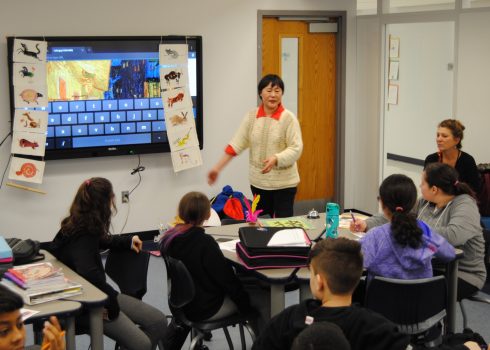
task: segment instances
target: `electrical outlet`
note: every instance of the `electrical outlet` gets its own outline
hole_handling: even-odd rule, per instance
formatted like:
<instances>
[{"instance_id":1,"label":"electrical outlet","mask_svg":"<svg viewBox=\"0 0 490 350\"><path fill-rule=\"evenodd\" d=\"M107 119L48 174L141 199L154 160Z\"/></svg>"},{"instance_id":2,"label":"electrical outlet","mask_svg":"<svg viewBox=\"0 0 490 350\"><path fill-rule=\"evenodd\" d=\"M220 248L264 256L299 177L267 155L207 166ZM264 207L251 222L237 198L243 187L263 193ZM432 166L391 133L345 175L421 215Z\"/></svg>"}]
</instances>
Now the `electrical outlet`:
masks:
<instances>
[{"instance_id":1,"label":"electrical outlet","mask_svg":"<svg viewBox=\"0 0 490 350\"><path fill-rule=\"evenodd\" d=\"M122 203L128 203L129 201L129 191L122 191L121 195L122 201Z\"/></svg>"}]
</instances>

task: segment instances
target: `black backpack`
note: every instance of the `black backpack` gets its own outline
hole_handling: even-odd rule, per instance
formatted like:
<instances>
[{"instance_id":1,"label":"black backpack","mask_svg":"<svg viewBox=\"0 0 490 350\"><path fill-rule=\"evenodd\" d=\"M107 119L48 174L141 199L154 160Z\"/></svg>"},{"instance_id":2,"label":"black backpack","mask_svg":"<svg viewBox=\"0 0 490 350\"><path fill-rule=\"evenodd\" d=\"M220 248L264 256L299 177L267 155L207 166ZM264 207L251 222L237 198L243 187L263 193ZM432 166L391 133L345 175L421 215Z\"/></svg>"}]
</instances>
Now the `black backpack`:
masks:
<instances>
[{"instance_id":1,"label":"black backpack","mask_svg":"<svg viewBox=\"0 0 490 350\"><path fill-rule=\"evenodd\" d=\"M24 240L16 238L7 238L6 240L9 246L11 247L14 259L14 264L19 265L26 264L42 260L44 259L44 254L39 254L40 246L40 242L35 240L27 239Z\"/></svg>"}]
</instances>

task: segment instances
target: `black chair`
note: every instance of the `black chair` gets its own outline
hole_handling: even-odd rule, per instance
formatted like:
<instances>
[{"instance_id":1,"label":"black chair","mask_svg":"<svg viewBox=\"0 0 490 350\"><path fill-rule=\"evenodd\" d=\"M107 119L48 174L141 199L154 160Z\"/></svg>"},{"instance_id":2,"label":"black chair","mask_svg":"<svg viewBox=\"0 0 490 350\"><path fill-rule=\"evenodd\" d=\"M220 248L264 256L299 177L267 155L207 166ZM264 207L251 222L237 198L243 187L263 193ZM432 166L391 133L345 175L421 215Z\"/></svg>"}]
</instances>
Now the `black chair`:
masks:
<instances>
[{"instance_id":1,"label":"black chair","mask_svg":"<svg viewBox=\"0 0 490 350\"><path fill-rule=\"evenodd\" d=\"M191 328L191 339L190 350L195 349L197 345L201 346L206 332L222 328L224 332L230 349L234 349L232 341L227 328L229 326L234 326L238 324L239 328L242 349L245 350L246 348L243 326L247 328L253 340L255 340L255 335L244 317L238 313L232 315L224 318L210 321L203 321L195 322L188 319L185 314L183 308L191 302L195 295L195 288L193 279L183 262L168 256L164 256L167 271L168 291L168 303L173 316L180 322Z\"/></svg>"},{"instance_id":2,"label":"black chair","mask_svg":"<svg viewBox=\"0 0 490 350\"><path fill-rule=\"evenodd\" d=\"M413 344L424 344L428 346L437 346L442 340L442 321L446 315L447 295L447 290L446 281L444 276L438 276L429 278L412 280L403 280L380 277L376 276L369 282L366 293L365 306L370 309L379 313L399 326L400 331L411 335Z\"/></svg>"}]
</instances>

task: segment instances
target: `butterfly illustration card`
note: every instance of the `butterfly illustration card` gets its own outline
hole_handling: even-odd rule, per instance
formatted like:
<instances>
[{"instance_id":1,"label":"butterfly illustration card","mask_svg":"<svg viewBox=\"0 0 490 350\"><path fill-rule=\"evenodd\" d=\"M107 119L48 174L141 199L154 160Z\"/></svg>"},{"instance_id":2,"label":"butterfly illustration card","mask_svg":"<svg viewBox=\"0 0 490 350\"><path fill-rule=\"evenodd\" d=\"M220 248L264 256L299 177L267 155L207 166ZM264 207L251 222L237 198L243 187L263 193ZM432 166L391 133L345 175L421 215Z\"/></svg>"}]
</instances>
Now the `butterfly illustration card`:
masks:
<instances>
[{"instance_id":1,"label":"butterfly illustration card","mask_svg":"<svg viewBox=\"0 0 490 350\"><path fill-rule=\"evenodd\" d=\"M13 56L12 58L13 62L33 63L37 63L46 62L47 45L47 41L38 41L19 39L14 40Z\"/></svg>"},{"instance_id":2,"label":"butterfly illustration card","mask_svg":"<svg viewBox=\"0 0 490 350\"><path fill-rule=\"evenodd\" d=\"M159 44L159 62L161 66L187 65L188 57L188 48L187 44Z\"/></svg>"},{"instance_id":3,"label":"butterfly illustration card","mask_svg":"<svg viewBox=\"0 0 490 350\"><path fill-rule=\"evenodd\" d=\"M27 182L34 183L42 183L45 166L45 161L39 161L18 157L12 157L10 169L9 174L9 179L14 180Z\"/></svg>"},{"instance_id":4,"label":"butterfly illustration card","mask_svg":"<svg viewBox=\"0 0 490 350\"><path fill-rule=\"evenodd\" d=\"M14 132L12 138L12 142L11 153L16 154L30 155L39 156L44 156L45 152L46 134L40 134L20 131L18 132Z\"/></svg>"},{"instance_id":5,"label":"butterfly illustration card","mask_svg":"<svg viewBox=\"0 0 490 350\"><path fill-rule=\"evenodd\" d=\"M20 109L16 109L15 112L13 128L14 131L21 131L34 133L45 134L47 130L48 118L48 112L44 111L39 111Z\"/></svg>"}]
</instances>

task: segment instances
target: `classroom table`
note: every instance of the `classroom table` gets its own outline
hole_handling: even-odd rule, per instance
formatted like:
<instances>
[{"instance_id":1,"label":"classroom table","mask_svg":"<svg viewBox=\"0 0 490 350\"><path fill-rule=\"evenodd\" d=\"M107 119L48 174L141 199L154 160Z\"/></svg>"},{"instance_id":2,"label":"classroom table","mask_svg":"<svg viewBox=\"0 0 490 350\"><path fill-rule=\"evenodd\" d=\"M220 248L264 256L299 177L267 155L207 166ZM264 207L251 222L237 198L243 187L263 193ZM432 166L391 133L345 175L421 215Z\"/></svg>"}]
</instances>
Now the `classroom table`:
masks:
<instances>
[{"instance_id":1,"label":"classroom table","mask_svg":"<svg viewBox=\"0 0 490 350\"><path fill-rule=\"evenodd\" d=\"M83 294L73 296L65 299L68 300L79 302L88 308L89 312L91 346L92 350L104 350L103 335L103 307L104 303L107 298L107 295L98 289L89 282L58 260L47 251L42 251L45 256L45 260L52 263L56 267L60 267L67 278L81 284L83 288Z\"/></svg>"}]
</instances>

